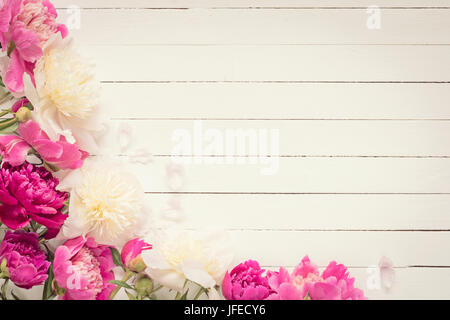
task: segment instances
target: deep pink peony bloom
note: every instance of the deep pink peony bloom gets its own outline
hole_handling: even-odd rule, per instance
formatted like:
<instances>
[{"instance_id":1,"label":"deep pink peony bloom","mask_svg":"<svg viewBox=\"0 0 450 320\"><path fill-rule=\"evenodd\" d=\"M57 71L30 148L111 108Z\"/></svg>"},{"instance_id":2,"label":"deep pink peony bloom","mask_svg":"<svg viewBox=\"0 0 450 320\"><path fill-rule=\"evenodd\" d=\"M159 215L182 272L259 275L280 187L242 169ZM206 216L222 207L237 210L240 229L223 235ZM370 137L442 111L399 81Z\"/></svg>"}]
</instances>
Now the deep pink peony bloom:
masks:
<instances>
[{"instance_id":1,"label":"deep pink peony bloom","mask_svg":"<svg viewBox=\"0 0 450 320\"><path fill-rule=\"evenodd\" d=\"M271 290L266 277L261 275L266 271L261 269L257 261L250 260L236 266L229 274L227 271L222 284L222 290L224 297L228 300L262 300L268 297L271 291Z\"/></svg>"},{"instance_id":2,"label":"deep pink peony bloom","mask_svg":"<svg viewBox=\"0 0 450 320\"><path fill-rule=\"evenodd\" d=\"M337 264L335 261L331 262L321 275L316 265L310 262L309 258L306 256L294 270L291 275L283 268L278 272L269 273L269 284L275 293L271 294L268 298L270 300L299 300L304 299L307 295L313 300L357 300L366 299L363 293L360 289L354 288L354 278L348 278L349 274L346 267L341 264Z\"/></svg>"},{"instance_id":3,"label":"deep pink peony bloom","mask_svg":"<svg viewBox=\"0 0 450 320\"><path fill-rule=\"evenodd\" d=\"M61 211L67 198L67 193L54 190L60 181L55 178L44 167L37 167L28 163L14 167L4 162L0 171L0 221L8 227L15 230L27 226L31 219L42 225L46 226L48 230L46 237L48 239L55 237L67 217Z\"/></svg>"},{"instance_id":4,"label":"deep pink peony bloom","mask_svg":"<svg viewBox=\"0 0 450 320\"><path fill-rule=\"evenodd\" d=\"M152 245L149 244L142 240L136 238L127 242L122 249L121 256L121 260L123 265L127 268L131 270L137 272L142 272L145 268L145 264L141 258L141 254L143 250L148 250L152 249Z\"/></svg>"},{"instance_id":5,"label":"deep pink peony bloom","mask_svg":"<svg viewBox=\"0 0 450 320\"><path fill-rule=\"evenodd\" d=\"M3 80L6 86L13 92L19 92L23 91L23 74L28 73L33 80L33 71L36 61L41 58L43 54L42 47L52 34L59 32L64 38L67 34L67 28L63 25L56 23L57 14L53 5L47 0L0 0L0 42L3 51L7 50L14 43L10 56L8 68L5 73Z\"/></svg>"},{"instance_id":6,"label":"deep pink peony bloom","mask_svg":"<svg viewBox=\"0 0 450 320\"><path fill-rule=\"evenodd\" d=\"M75 169L80 168L83 164L84 160L88 157L89 153L79 149L78 145L67 142L64 136L60 136L60 140L55 142L49 139L48 135L42 131L37 123L31 120L20 124L17 130L20 136L10 135L0 136L0 153L2 154L4 161L16 166L25 162L28 152L33 148L41 157L45 161L55 166L60 169Z\"/></svg>"},{"instance_id":7,"label":"deep pink peony bloom","mask_svg":"<svg viewBox=\"0 0 450 320\"><path fill-rule=\"evenodd\" d=\"M46 260L46 254L39 248L38 239L38 235L35 233L28 233L21 231L12 232L8 230L3 240L0 245L0 261L6 259L8 272L9 272L11 281L17 286L22 288L29 289L34 286L43 284L47 277L47 272L50 265L50 262Z\"/></svg>"},{"instance_id":8,"label":"deep pink peony bloom","mask_svg":"<svg viewBox=\"0 0 450 320\"><path fill-rule=\"evenodd\" d=\"M93 238L86 238L81 236L67 241L56 249L53 265L55 278L59 287L64 289L65 293L61 298L65 300L107 300L116 286L108 282L115 279L113 269L115 267L109 247L104 245L98 245Z\"/></svg>"}]
</instances>

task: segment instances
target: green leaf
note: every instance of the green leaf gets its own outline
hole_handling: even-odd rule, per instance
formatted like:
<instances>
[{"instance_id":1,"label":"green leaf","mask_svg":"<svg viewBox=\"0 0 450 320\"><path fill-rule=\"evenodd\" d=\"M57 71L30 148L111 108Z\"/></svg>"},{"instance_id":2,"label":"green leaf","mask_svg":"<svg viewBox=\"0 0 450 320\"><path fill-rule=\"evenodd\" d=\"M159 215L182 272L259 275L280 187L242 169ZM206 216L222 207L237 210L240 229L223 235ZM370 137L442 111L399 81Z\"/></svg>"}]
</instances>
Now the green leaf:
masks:
<instances>
[{"instance_id":1,"label":"green leaf","mask_svg":"<svg viewBox=\"0 0 450 320\"><path fill-rule=\"evenodd\" d=\"M42 298L44 300L50 300L56 296L52 288L52 283L54 279L53 266L53 264L52 264L49 269L48 273L48 277L44 285L43 293Z\"/></svg>"},{"instance_id":2,"label":"green leaf","mask_svg":"<svg viewBox=\"0 0 450 320\"><path fill-rule=\"evenodd\" d=\"M131 289L134 290L133 287L132 287L125 282L124 281L116 280L110 280L112 281L108 281L108 282L116 285L127 289Z\"/></svg>"},{"instance_id":3,"label":"green leaf","mask_svg":"<svg viewBox=\"0 0 450 320\"><path fill-rule=\"evenodd\" d=\"M131 300L136 300L136 297L126 290L125 291L130 301Z\"/></svg>"},{"instance_id":4,"label":"green leaf","mask_svg":"<svg viewBox=\"0 0 450 320\"><path fill-rule=\"evenodd\" d=\"M17 296L15 295L13 291L11 291L11 294L15 300L22 300Z\"/></svg>"},{"instance_id":5,"label":"green leaf","mask_svg":"<svg viewBox=\"0 0 450 320\"><path fill-rule=\"evenodd\" d=\"M6 278L2 286L1 287L1 294L4 300L7 300L7 297L6 292L9 280L9 278Z\"/></svg>"},{"instance_id":6,"label":"green leaf","mask_svg":"<svg viewBox=\"0 0 450 320\"><path fill-rule=\"evenodd\" d=\"M121 257L119 252L116 248L112 247L109 247L111 251L114 264L123 268L124 268L121 261Z\"/></svg>"},{"instance_id":7,"label":"green leaf","mask_svg":"<svg viewBox=\"0 0 450 320\"><path fill-rule=\"evenodd\" d=\"M179 300L187 300L187 296L189 291L189 288L180 298Z\"/></svg>"}]
</instances>

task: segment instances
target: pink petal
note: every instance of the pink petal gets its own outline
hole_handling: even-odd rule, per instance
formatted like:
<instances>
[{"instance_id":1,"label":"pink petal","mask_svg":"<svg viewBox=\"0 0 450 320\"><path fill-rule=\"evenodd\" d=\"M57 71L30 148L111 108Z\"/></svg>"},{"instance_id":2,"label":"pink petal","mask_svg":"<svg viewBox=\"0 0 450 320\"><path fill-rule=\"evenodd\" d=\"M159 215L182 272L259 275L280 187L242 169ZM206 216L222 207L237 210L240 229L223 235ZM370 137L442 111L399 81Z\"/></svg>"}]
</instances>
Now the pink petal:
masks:
<instances>
[{"instance_id":1,"label":"pink petal","mask_svg":"<svg viewBox=\"0 0 450 320\"><path fill-rule=\"evenodd\" d=\"M4 82L7 87L13 92L20 92L24 90L23 77L24 71L25 73L25 68L24 63L19 54L17 50L14 50L10 56L10 61L4 78Z\"/></svg>"},{"instance_id":2,"label":"pink petal","mask_svg":"<svg viewBox=\"0 0 450 320\"><path fill-rule=\"evenodd\" d=\"M22 228L28 225L30 220L22 206L10 206L4 204L0 206L0 221L4 224L9 228L15 230Z\"/></svg>"},{"instance_id":3,"label":"pink petal","mask_svg":"<svg viewBox=\"0 0 450 320\"><path fill-rule=\"evenodd\" d=\"M57 27L58 33L59 31L63 39L67 37L68 33L68 28L63 24L59 24Z\"/></svg>"},{"instance_id":4,"label":"pink petal","mask_svg":"<svg viewBox=\"0 0 450 320\"><path fill-rule=\"evenodd\" d=\"M63 147L59 144L50 140L46 140L42 139L43 140L35 140L32 144L36 151L40 154L42 158L48 162L53 162L50 160L60 158L63 153Z\"/></svg>"},{"instance_id":5,"label":"pink petal","mask_svg":"<svg viewBox=\"0 0 450 320\"><path fill-rule=\"evenodd\" d=\"M40 46L40 40L38 35L32 30L26 28L24 24L20 22L16 22L13 27L12 36L12 40L16 43L16 48L14 51L18 51L23 60L30 62L35 62L42 57L43 53L42 49Z\"/></svg>"},{"instance_id":6,"label":"pink petal","mask_svg":"<svg viewBox=\"0 0 450 320\"><path fill-rule=\"evenodd\" d=\"M0 149L2 154L4 158L4 161L9 163L13 166L17 166L23 163L26 159L27 154L31 148L30 145L21 138L17 136L11 135L5 136L0 136Z\"/></svg>"},{"instance_id":7,"label":"pink petal","mask_svg":"<svg viewBox=\"0 0 450 320\"><path fill-rule=\"evenodd\" d=\"M302 300L303 298L300 291L293 285L289 283L284 283L279 287L278 292L279 296L280 295L281 300Z\"/></svg>"},{"instance_id":8,"label":"pink petal","mask_svg":"<svg viewBox=\"0 0 450 320\"><path fill-rule=\"evenodd\" d=\"M334 285L329 284L321 282L319 282L314 284L310 290L309 294L312 300L339 300L340 296L340 289Z\"/></svg>"},{"instance_id":9,"label":"pink petal","mask_svg":"<svg viewBox=\"0 0 450 320\"><path fill-rule=\"evenodd\" d=\"M32 145L35 140L42 139L49 139L47 135L42 131L37 123L31 120L28 121L20 124L17 131L23 139Z\"/></svg>"}]
</instances>

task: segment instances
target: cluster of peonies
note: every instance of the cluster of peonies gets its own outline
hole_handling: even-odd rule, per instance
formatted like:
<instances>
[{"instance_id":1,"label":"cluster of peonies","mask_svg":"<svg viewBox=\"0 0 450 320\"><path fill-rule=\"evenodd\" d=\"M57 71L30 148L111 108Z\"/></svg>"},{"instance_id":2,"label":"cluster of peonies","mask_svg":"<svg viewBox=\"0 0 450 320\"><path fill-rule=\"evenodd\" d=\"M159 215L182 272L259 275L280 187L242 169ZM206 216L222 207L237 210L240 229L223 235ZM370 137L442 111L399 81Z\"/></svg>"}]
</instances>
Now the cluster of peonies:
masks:
<instances>
[{"instance_id":1,"label":"cluster of peonies","mask_svg":"<svg viewBox=\"0 0 450 320\"><path fill-rule=\"evenodd\" d=\"M149 220L143 203L144 193L137 180L118 164L100 157L88 157L98 150L97 138L102 129L103 120L99 100L99 83L95 80L92 68L76 51L66 27L56 22L57 14L53 5L47 0L0 0L0 91L4 93L0 100L0 152L1 156L0 179L0 231L4 234L0 244L0 299L17 298L15 293L7 288L9 281L22 290L43 285L42 299L83 299L96 300L113 299L122 288L129 299L156 299L155 292L159 290L178 300L195 299L206 296L211 299L220 299L220 285L225 299L359 299L364 297L361 291L355 288L344 266L332 262L322 274L306 258L290 275L284 268L277 272L264 272L254 260L241 264L228 273L233 257L228 236L225 232L213 231L197 232L182 230L166 230L152 235L146 225Z\"/></svg>"},{"instance_id":2,"label":"cluster of peonies","mask_svg":"<svg viewBox=\"0 0 450 320\"><path fill-rule=\"evenodd\" d=\"M363 292L359 289L354 287L355 278L349 278L349 273L344 265L332 261L321 274L317 266L311 262L306 255L291 274L283 267L277 272L262 270L258 262L250 260L237 266L229 273L227 272L224 279L222 289L224 297L229 300L360 300L365 299Z\"/></svg>"}]
</instances>

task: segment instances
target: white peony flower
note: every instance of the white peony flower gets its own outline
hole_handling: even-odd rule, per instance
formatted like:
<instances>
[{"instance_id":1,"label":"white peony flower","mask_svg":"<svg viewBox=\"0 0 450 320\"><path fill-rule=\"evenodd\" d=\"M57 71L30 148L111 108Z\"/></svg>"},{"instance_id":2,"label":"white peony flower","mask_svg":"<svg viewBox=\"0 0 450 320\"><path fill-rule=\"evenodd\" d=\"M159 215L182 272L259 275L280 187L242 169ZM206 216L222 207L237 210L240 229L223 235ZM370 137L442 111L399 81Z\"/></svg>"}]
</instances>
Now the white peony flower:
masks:
<instances>
[{"instance_id":1,"label":"white peony flower","mask_svg":"<svg viewBox=\"0 0 450 320\"><path fill-rule=\"evenodd\" d=\"M78 53L75 49L71 38L62 39L59 33L52 36L43 48L43 57L37 61L34 72L36 87L34 87L29 76L25 76L24 83L26 96L34 106L33 118L53 141L58 140L60 135L64 135L69 143L77 143L83 150L94 153L98 147L93 136L102 129L103 116L100 112L100 83L95 80L93 66L87 63Z\"/></svg>"},{"instance_id":2,"label":"white peony flower","mask_svg":"<svg viewBox=\"0 0 450 320\"><path fill-rule=\"evenodd\" d=\"M60 183L59 189L70 192L69 215L62 228L59 237L66 238L73 238L80 235L91 236L99 243L120 246L133 237L140 236L146 232L146 226L149 222L149 218L143 205L144 194L137 179L129 173L122 170L120 165L97 159L88 159L82 168L75 170L67 175Z\"/></svg>"},{"instance_id":3,"label":"white peony flower","mask_svg":"<svg viewBox=\"0 0 450 320\"><path fill-rule=\"evenodd\" d=\"M186 280L190 280L205 288L212 288L216 285L220 285L223 279L225 273L230 266L233 260L233 255L228 234L223 231L208 231L204 230L192 231L168 230L153 241L153 249L142 253L143 259L147 266L146 272L155 280L162 285L182 293Z\"/></svg>"}]
</instances>

